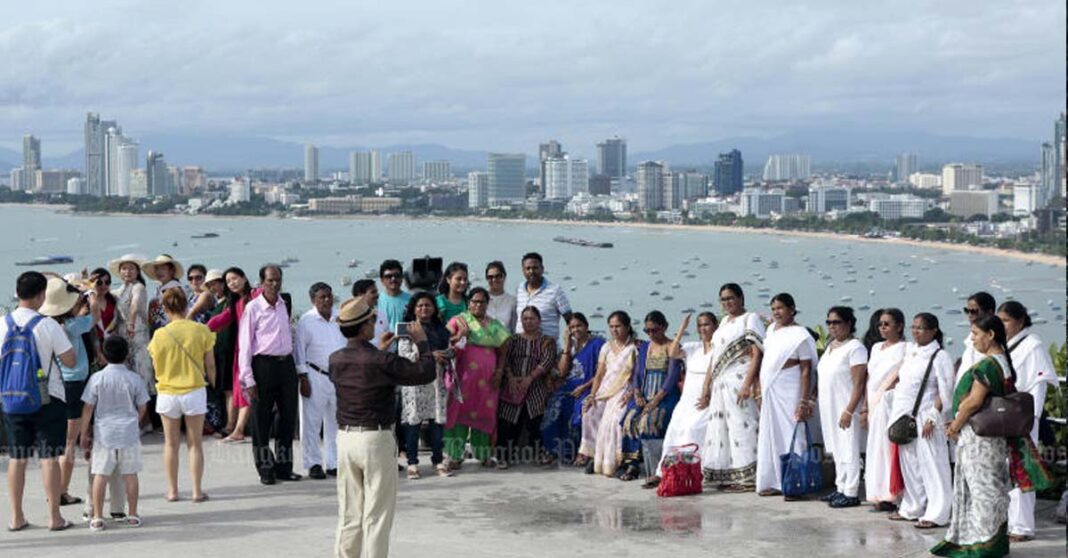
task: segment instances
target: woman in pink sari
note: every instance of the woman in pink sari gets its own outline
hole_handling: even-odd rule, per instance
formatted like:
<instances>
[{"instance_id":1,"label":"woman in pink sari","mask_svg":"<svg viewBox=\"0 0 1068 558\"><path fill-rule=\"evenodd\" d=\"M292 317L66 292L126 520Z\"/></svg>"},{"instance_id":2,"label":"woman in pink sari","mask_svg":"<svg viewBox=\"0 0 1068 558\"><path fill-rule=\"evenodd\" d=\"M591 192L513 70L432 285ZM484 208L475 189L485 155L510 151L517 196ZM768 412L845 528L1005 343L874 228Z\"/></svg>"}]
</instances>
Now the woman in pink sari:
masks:
<instances>
[{"instance_id":1,"label":"woman in pink sari","mask_svg":"<svg viewBox=\"0 0 1068 558\"><path fill-rule=\"evenodd\" d=\"M225 309L210 319L206 324L211 331L217 333L226 331L229 335L223 335L218 339L232 344L233 360L231 386L227 390L230 394L227 407L227 426L224 430L228 435L221 441L225 443L240 443L245 441L244 434L249 417L250 407L239 380L238 359L237 327L246 304L260 293L252 290L245 274L240 268L233 267L226 270L224 277L227 290L227 300Z\"/></svg>"},{"instance_id":2,"label":"woman in pink sari","mask_svg":"<svg viewBox=\"0 0 1068 558\"><path fill-rule=\"evenodd\" d=\"M468 301L468 309L450 320L447 326L456 348L456 368L460 390L450 389L444 440L445 452L449 457L449 470L460 469L464 456L464 446L469 436L474 456L485 466L494 465L491 455L492 439L496 427L499 390L501 378L495 374L499 349L509 337L509 333L500 322L486 315L490 293L481 287L470 290Z\"/></svg>"}]
</instances>

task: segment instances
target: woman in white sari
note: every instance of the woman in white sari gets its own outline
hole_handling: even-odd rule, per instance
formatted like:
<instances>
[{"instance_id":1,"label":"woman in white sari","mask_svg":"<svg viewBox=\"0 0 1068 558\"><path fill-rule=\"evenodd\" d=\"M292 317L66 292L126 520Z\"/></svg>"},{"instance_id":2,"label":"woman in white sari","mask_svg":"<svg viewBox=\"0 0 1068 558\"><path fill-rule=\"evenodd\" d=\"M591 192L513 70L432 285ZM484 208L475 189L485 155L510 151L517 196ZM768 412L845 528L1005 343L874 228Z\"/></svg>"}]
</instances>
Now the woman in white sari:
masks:
<instances>
[{"instance_id":1,"label":"woman in white sari","mask_svg":"<svg viewBox=\"0 0 1068 558\"><path fill-rule=\"evenodd\" d=\"M858 408L864 395L867 382L867 369L868 353L862 342L854 336L856 329L856 318L852 309L844 306L834 306L828 312L826 322L831 339L818 364L819 407L825 448L834 458L836 490L821 498L833 508L855 507L860 505L858 494L860 482L861 453L864 448L864 430L860 423Z\"/></svg>"},{"instance_id":2,"label":"woman in white sari","mask_svg":"<svg viewBox=\"0 0 1068 558\"><path fill-rule=\"evenodd\" d=\"M1029 393L1034 397L1036 418L1031 433L1032 440L1037 446L1039 418L1043 410L1047 390L1050 385L1056 385L1058 380L1051 360L1042 339L1030 331L1032 323L1025 306L1016 301L1007 301L998 308L997 315L1004 325L1008 339L1007 350L1011 358L1016 374L1016 390ZM1034 517L1035 491L1022 492L1018 487L1010 491L1010 501L1008 513L1008 532L1010 542L1023 542L1034 539Z\"/></svg>"},{"instance_id":3,"label":"woman in white sari","mask_svg":"<svg viewBox=\"0 0 1068 558\"><path fill-rule=\"evenodd\" d=\"M705 434L711 413L707 403L701 405L701 396L713 355L713 337L718 325L718 319L710 312L702 312L697 317L697 329L700 340L681 344L682 335L687 331L692 316L686 315L668 350L671 358L685 361L685 380L680 398L673 412L663 440L663 452L656 471L657 480L662 474L662 468L671 448L695 444L699 453L705 440Z\"/></svg>"},{"instance_id":4,"label":"woman in white sari","mask_svg":"<svg viewBox=\"0 0 1068 558\"><path fill-rule=\"evenodd\" d=\"M787 293L781 293L771 299L771 309L774 322L767 330L760 372L760 394L757 398L760 409L756 478L756 489L761 496L781 495L781 475L780 456L791 451L791 441L796 424L813 417L815 404L811 399L811 377L818 360L816 345L808 329L795 323L796 307L793 297Z\"/></svg>"},{"instance_id":5,"label":"woman in white sari","mask_svg":"<svg viewBox=\"0 0 1068 558\"><path fill-rule=\"evenodd\" d=\"M944 426L952 419L951 407L955 385L952 359L942 349L942 335L937 317L928 313L919 313L914 318L911 329L914 342L909 344L898 374L898 382L895 388L890 416L890 424L911 413L918 397L920 405L915 415L917 435L911 442L899 446L899 460L904 483L904 493L898 511L890 516L891 521L917 521L916 528L929 529L943 526L949 521L953 496L949 457L949 448ZM930 367L930 377L924 383L924 377Z\"/></svg>"},{"instance_id":6,"label":"woman in white sari","mask_svg":"<svg viewBox=\"0 0 1068 558\"><path fill-rule=\"evenodd\" d=\"M875 511L890 512L895 511L899 495L891 492L891 465L894 458L892 444L886 434L889 427L889 416L892 394L892 386L897 382L898 370L904 358L906 345L903 339L904 315L898 308L887 308L881 311L877 326L881 340L872 346L869 357L868 368L867 394L861 416L861 422L868 430L865 465L865 491L867 500L875 505Z\"/></svg>"},{"instance_id":7,"label":"woman in white sari","mask_svg":"<svg viewBox=\"0 0 1068 558\"><path fill-rule=\"evenodd\" d=\"M707 407L711 414L707 427L701 455L705 482L729 492L744 492L753 490L756 474L759 413L753 394L759 391L757 387L765 332L764 324L757 314L746 311L743 291L739 285L730 283L721 287L719 294L725 316L712 338L714 354L710 371L705 377L702 396L698 408Z\"/></svg>"},{"instance_id":8,"label":"woman in white sari","mask_svg":"<svg viewBox=\"0 0 1068 558\"><path fill-rule=\"evenodd\" d=\"M608 324L611 339L602 348L598 359L597 372L590 390L591 395L583 402L582 429L582 442L578 453L588 459L585 472L589 474L598 473L610 477L614 476L623 458L622 451L623 428L621 422L631 394L628 388L636 360L637 350L636 338L629 315L622 311L615 311L608 317Z\"/></svg>"}]
</instances>

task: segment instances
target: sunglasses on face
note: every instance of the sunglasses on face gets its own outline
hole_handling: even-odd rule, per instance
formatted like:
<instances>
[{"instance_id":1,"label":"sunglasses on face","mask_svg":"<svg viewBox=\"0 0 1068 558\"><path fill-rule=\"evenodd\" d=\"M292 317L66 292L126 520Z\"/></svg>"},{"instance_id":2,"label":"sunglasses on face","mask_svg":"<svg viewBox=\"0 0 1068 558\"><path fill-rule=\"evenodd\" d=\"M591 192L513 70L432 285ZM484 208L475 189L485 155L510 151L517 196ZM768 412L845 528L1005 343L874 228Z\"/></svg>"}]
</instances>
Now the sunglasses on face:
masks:
<instances>
[{"instance_id":1,"label":"sunglasses on face","mask_svg":"<svg viewBox=\"0 0 1068 558\"><path fill-rule=\"evenodd\" d=\"M203 275L189 275L187 278L190 282L203 280L206 277Z\"/></svg>"},{"instance_id":2,"label":"sunglasses on face","mask_svg":"<svg viewBox=\"0 0 1068 558\"><path fill-rule=\"evenodd\" d=\"M894 324L890 322L879 322L878 325L878 327L892 327Z\"/></svg>"},{"instance_id":3,"label":"sunglasses on face","mask_svg":"<svg viewBox=\"0 0 1068 558\"><path fill-rule=\"evenodd\" d=\"M973 309L965 307L962 310L965 314L970 315L976 315L980 312L979 311L978 309Z\"/></svg>"},{"instance_id":4,"label":"sunglasses on face","mask_svg":"<svg viewBox=\"0 0 1068 558\"><path fill-rule=\"evenodd\" d=\"M829 326L833 326L840 325L844 323L842 320L834 320L830 319L825 321L826 325Z\"/></svg>"},{"instance_id":5,"label":"sunglasses on face","mask_svg":"<svg viewBox=\"0 0 1068 558\"><path fill-rule=\"evenodd\" d=\"M487 274L486 277L487 280L493 280L504 279L505 276L501 274Z\"/></svg>"},{"instance_id":6,"label":"sunglasses on face","mask_svg":"<svg viewBox=\"0 0 1068 558\"><path fill-rule=\"evenodd\" d=\"M382 278L388 280L400 279L402 274L398 273L387 273L382 275Z\"/></svg>"}]
</instances>

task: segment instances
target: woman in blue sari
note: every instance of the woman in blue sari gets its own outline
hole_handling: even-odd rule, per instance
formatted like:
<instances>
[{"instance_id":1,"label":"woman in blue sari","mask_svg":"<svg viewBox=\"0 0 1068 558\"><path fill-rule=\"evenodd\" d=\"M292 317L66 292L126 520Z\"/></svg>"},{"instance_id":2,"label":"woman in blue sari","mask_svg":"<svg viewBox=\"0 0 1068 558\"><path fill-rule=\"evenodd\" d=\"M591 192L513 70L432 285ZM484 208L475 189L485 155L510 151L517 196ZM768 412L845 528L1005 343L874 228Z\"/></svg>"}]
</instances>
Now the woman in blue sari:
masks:
<instances>
[{"instance_id":1,"label":"woman in blue sari","mask_svg":"<svg viewBox=\"0 0 1068 558\"><path fill-rule=\"evenodd\" d=\"M624 462L619 471L620 480L628 481L638 479L640 472L640 463L644 463L647 479L644 488L653 488L659 483L656 470L662 455L664 437L674 409L680 397L678 382L682 366L679 360L669 358L671 341L665 334L668 327L667 320L660 311L652 311L645 317L644 331L650 339L640 344L635 370L631 378L629 403L621 423L623 430L622 450Z\"/></svg>"},{"instance_id":2,"label":"woman in blue sari","mask_svg":"<svg viewBox=\"0 0 1068 558\"><path fill-rule=\"evenodd\" d=\"M541 427L542 439L546 452L543 464L548 465L559 459L563 462L575 461L575 465L584 467L588 458L581 456L576 460L577 451L581 442L582 430L582 406L596 375L598 355L606 340L598 336L591 335L587 318L581 313L575 312L568 323L568 334L557 367L557 372L552 379L556 388L548 403Z\"/></svg>"}]
</instances>

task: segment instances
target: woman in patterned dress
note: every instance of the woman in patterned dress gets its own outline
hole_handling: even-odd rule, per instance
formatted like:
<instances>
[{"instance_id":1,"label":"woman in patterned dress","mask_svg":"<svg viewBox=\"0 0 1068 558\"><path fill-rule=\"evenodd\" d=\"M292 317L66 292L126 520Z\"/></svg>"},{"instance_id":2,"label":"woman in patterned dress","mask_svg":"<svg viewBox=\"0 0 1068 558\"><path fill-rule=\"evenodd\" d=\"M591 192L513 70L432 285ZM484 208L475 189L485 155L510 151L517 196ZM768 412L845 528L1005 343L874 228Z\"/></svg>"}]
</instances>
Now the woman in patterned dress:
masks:
<instances>
[{"instance_id":1,"label":"woman in patterned dress","mask_svg":"<svg viewBox=\"0 0 1068 558\"><path fill-rule=\"evenodd\" d=\"M445 353L449 346L449 334L441 319L436 306L434 296L426 292L418 292L411 297L403 320L407 322L420 321L437 364L438 378L429 384L401 387L401 421L405 431L405 453L408 462L407 475L412 480L420 478L418 467L418 449L422 424L426 423L426 429L432 454L431 461L438 475L445 477L453 475L443 461L443 439L447 410L447 395L443 374L445 368L451 364ZM405 336L398 339L398 354L414 362L419 358L418 346Z\"/></svg>"},{"instance_id":2,"label":"woman in patterned dress","mask_svg":"<svg viewBox=\"0 0 1068 558\"><path fill-rule=\"evenodd\" d=\"M540 427L550 393L546 383L547 376L554 371L557 357L556 340L541 333L541 313L536 307L528 306L520 312L520 321L523 329L523 333L512 335L503 347L503 358L498 363L496 376L503 379L498 407L497 446L498 469L505 469L518 458L525 461L527 456L518 452L533 446L536 454L528 456L541 460ZM520 446L521 435L526 432L528 436L527 444Z\"/></svg>"}]
</instances>

